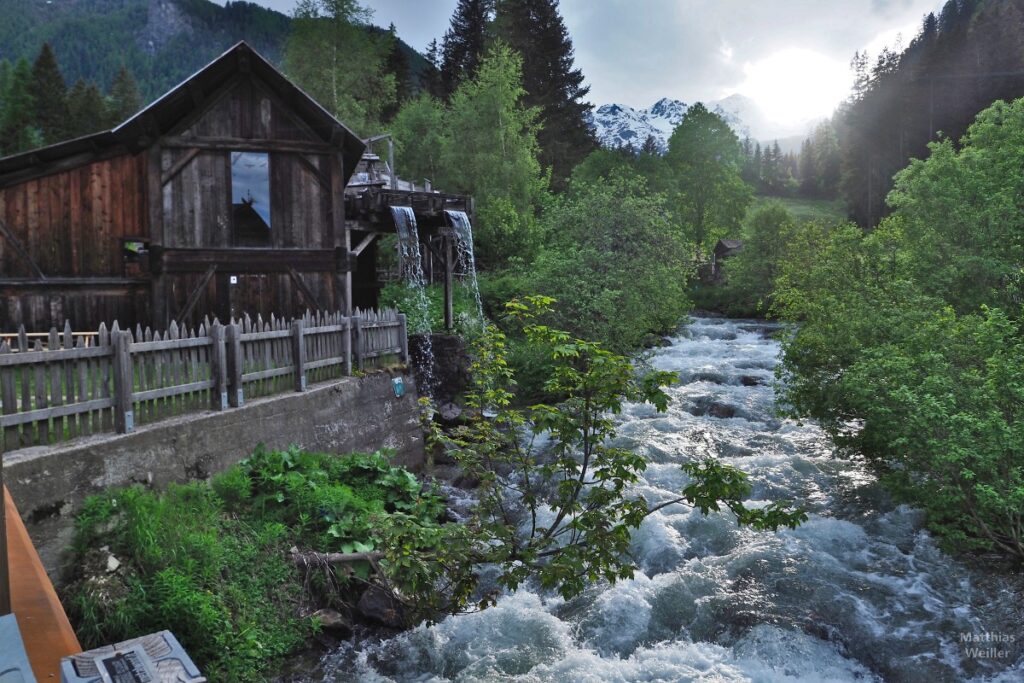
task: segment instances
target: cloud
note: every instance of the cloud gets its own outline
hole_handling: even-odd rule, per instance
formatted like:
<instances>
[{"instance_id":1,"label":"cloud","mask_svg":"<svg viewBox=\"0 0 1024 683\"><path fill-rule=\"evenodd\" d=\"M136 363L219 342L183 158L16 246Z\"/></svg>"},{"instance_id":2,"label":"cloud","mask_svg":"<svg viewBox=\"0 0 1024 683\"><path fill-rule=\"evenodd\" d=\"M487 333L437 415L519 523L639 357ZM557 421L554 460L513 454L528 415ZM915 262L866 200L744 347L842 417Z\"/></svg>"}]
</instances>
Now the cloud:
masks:
<instances>
[{"instance_id":1,"label":"cloud","mask_svg":"<svg viewBox=\"0 0 1024 683\"><path fill-rule=\"evenodd\" d=\"M745 79L745 65L756 64L773 54L789 49L803 49L843 63L892 27L902 30L914 25L941 0L714 0L561 0L562 12L576 47L578 62L592 86L591 97L597 103L616 101L635 106L646 106L664 95L689 101L717 98L736 89ZM726 59L722 46L729 47Z\"/></svg>"},{"instance_id":2,"label":"cloud","mask_svg":"<svg viewBox=\"0 0 1024 683\"><path fill-rule=\"evenodd\" d=\"M741 87L751 66L763 62L776 53L797 49L820 55L831 63L847 64L855 51L869 48L874 55L884 45L893 45L899 32L907 44L927 12L938 10L943 0L561 0L561 12L574 42L577 66L581 67L591 87L590 99L599 105L613 101L644 108L663 96L689 101L717 99ZM458 0L362 0L374 13L374 23L384 26L394 22L402 39L423 51L432 38L442 38ZM265 4L290 14L295 0L263 0Z\"/></svg>"}]
</instances>

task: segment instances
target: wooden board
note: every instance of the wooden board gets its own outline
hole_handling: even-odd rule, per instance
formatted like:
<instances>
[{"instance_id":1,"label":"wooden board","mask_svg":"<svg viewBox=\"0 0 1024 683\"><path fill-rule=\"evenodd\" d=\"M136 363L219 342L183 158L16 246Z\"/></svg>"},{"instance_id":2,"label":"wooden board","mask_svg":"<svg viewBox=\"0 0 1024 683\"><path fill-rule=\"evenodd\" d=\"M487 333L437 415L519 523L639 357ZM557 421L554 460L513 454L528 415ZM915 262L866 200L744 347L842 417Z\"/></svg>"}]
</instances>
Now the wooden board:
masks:
<instances>
[{"instance_id":1,"label":"wooden board","mask_svg":"<svg viewBox=\"0 0 1024 683\"><path fill-rule=\"evenodd\" d=\"M12 605L34 674L38 681L60 680L60 660L64 657L79 653L82 649L27 532L9 491L4 486L7 534L7 546L11 572Z\"/></svg>"}]
</instances>

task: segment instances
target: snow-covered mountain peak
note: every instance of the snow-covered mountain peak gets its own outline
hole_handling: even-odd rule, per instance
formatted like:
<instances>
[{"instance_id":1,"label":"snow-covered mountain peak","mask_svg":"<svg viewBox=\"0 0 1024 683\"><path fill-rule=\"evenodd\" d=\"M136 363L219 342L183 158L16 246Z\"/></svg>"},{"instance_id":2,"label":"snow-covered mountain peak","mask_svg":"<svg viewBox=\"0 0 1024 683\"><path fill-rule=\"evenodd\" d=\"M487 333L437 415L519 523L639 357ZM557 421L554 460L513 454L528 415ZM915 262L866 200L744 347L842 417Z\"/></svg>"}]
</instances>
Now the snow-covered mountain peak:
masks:
<instances>
[{"instance_id":1,"label":"snow-covered mountain peak","mask_svg":"<svg viewBox=\"0 0 1024 683\"><path fill-rule=\"evenodd\" d=\"M662 98L646 111L650 117L665 119L671 121L676 125L682 118L688 108L684 102L678 100L667 98Z\"/></svg>"},{"instance_id":2,"label":"snow-covered mountain peak","mask_svg":"<svg viewBox=\"0 0 1024 683\"><path fill-rule=\"evenodd\" d=\"M646 109L637 109L621 103L606 104L596 108L592 114L590 122L600 143L607 148L630 146L636 149L641 148L648 137L652 135L661 153L666 150L669 137L690 107L685 102L671 98L662 98ZM743 94L732 94L720 100L706 103L708 109L721 115L741 139L748 136L763 143L777 139L793 136L798 137L806 132L807 123L786 127L769 122L755 101Z\"/></svg>"}]
</instances>

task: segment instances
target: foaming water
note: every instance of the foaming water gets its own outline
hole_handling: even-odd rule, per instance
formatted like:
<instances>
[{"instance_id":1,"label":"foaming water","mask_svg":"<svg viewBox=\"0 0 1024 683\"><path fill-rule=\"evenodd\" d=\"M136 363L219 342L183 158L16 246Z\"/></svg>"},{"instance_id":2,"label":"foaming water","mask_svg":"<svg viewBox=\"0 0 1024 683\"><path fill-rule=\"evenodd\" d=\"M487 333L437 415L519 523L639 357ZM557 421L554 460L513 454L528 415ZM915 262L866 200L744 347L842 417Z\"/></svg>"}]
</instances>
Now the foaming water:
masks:
<instances>
[{"instance_id":1,"label":"foaming water","mask_svg":"<svg viewBox=\"0 0 1024 683\"><path fill-rule=\"evenodd\" d=\"M327 656L311 681L836 681L990 681L996 683L1024 680L1020 595L1007 580L973 576L966 567L938 549L914 509L893 505L858 459L836 455L820 428L777 418L771 377L779 356L778 327L753 321L697 319L652 359L653 366L679 374L668 413L658 414L648 406L627 406L621 417L619 444L643 453L651 464L633 492L655 502L668 499L688 482L678 465L709 454L746 471L753 486L750 506L786 498L804 505L811 518L798 529L763 534L738 527L728 514L705 517L682 505L670 506L649 517L633 535L632 551L640 570L632 580L594 586L572 601L525 587L503 597L495 608L417 628L389 640L347 648ZM1000 634L1015 638L985 657L968 651L961 634Z\"/></svg>"}]
</instances>

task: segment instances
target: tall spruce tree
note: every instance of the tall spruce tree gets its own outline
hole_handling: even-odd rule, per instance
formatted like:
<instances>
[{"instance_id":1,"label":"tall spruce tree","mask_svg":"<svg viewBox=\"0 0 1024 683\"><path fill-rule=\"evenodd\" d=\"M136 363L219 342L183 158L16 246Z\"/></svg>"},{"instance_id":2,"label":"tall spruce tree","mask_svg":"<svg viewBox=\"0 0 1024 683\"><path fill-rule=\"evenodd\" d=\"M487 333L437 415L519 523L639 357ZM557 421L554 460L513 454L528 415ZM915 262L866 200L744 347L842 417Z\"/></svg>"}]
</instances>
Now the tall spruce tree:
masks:
<instances>
[{"instance_id":1,"label":"tall spruce tree","mask_svg":"<svg viewBox=\"0 0 1024 683\"><path fill-rule=\"evenodd\" d=\"M489 26L493 12L493 0L460 0L451 19L450 26L442 41L441 81L444 98L450 97L462 82L474 78L482 60L488 42Z\"/></svg>"},{"instance_id":2,"label":"tall spruce tree","mask_svg":"<svg viewBox=\"0 0 1024 683\"><path fill-rule=\"evenodd\" d=\"M53 51L49 43L44 43L32 68L31 93L33 101L35 125L39 128L46 144L52 144L67 138L69 117L66 84Z\"/></svg>"},{"instance_id":3,"label":"tall spruce tree","mask_svg":"<svg viewBox=\"0 0 1024 683\"><path fill-rule=\"evenodd\" d=\"M425 55L427 61L429 65L421 77L422 88L432 97L437 98L441 98L444 94L441 76L441 49L435 38L428 46Z\"/></svg>"},{"instance_id":4,"label":"tall spruce tree","mask_svg":"<svg viewBox=\"0 0 1024 683\"><path fill-rule=\"evenodd\" d=\"M68 103L70 114L69 137L78 137L90 134L105 129L107 125L107 110L106 103L99 89L95 83L87 83L80 78L69 92Z\"/></svg>"},{"instance_id":5,"label":"tall spruce tree","mask_svg":"<svg viewBox=\"0 0 1024 683\"><path fill-rule=\"evenodd\" d=\"M109 94L108 107L108 121L111 126L119 124L138 112L142 105L141 97L135 80L130 71L123 64L112 84Z\"/></svg>"},{"instance_id":6,"label":"tall spruce tree","mask_svg":"<svg viewBox=\"0 0 1024 683\"><path fill-rule=\"evenodd\" d=\"M4 154L16 153L44 144L42 134L35 125L35 108L32 93L32 70L27 60L22 58L10 69L5 90L0 98L3 102L2 120L0 118L0 143Z\"/></svg>"},{"instance_id":7,"label":"tall spruce tree","mask_svg":"<svg viewBox=\"0 0 1024 683\"><path fill-rule=\"evenodd\" d=\"M390 46L385 63L385 71L393 77L395 86L395 98L384 107L382 113L382 120L387 122L393 119L403 104L413 96L415 89L409 59L402 47L394 23L390 23L388 31Z\"/></svg>"},{"instance_id":8,"label":"tall spruce tree","mask_svg":"<svg viewBox=\"0 0 1024 683\"><path fill-rule=\"evenodd\" d=\"M498 0L496 10L496 34L523 57L523 85L526 91L525 104L541 111L538 139L541 149L540 163L552 170L552 183L555 188L564 188L573 168L597 147L596 140L587 122L593 106L584 100L590 88L585 85L582 71L574 66L574 52L571 39L559 11L558 0Z\"/></svg>"},{"instance_id":9,"label":"tall spruce tree","mask_svg":"<svg viewBox=\"0 0 1024 683\"><path fill-rule=\"evenodd\" d=\"M639 154L654 155L660 154L660 148L656 139L651 133L646 137Z\"/></svg>"}]
</instances>

